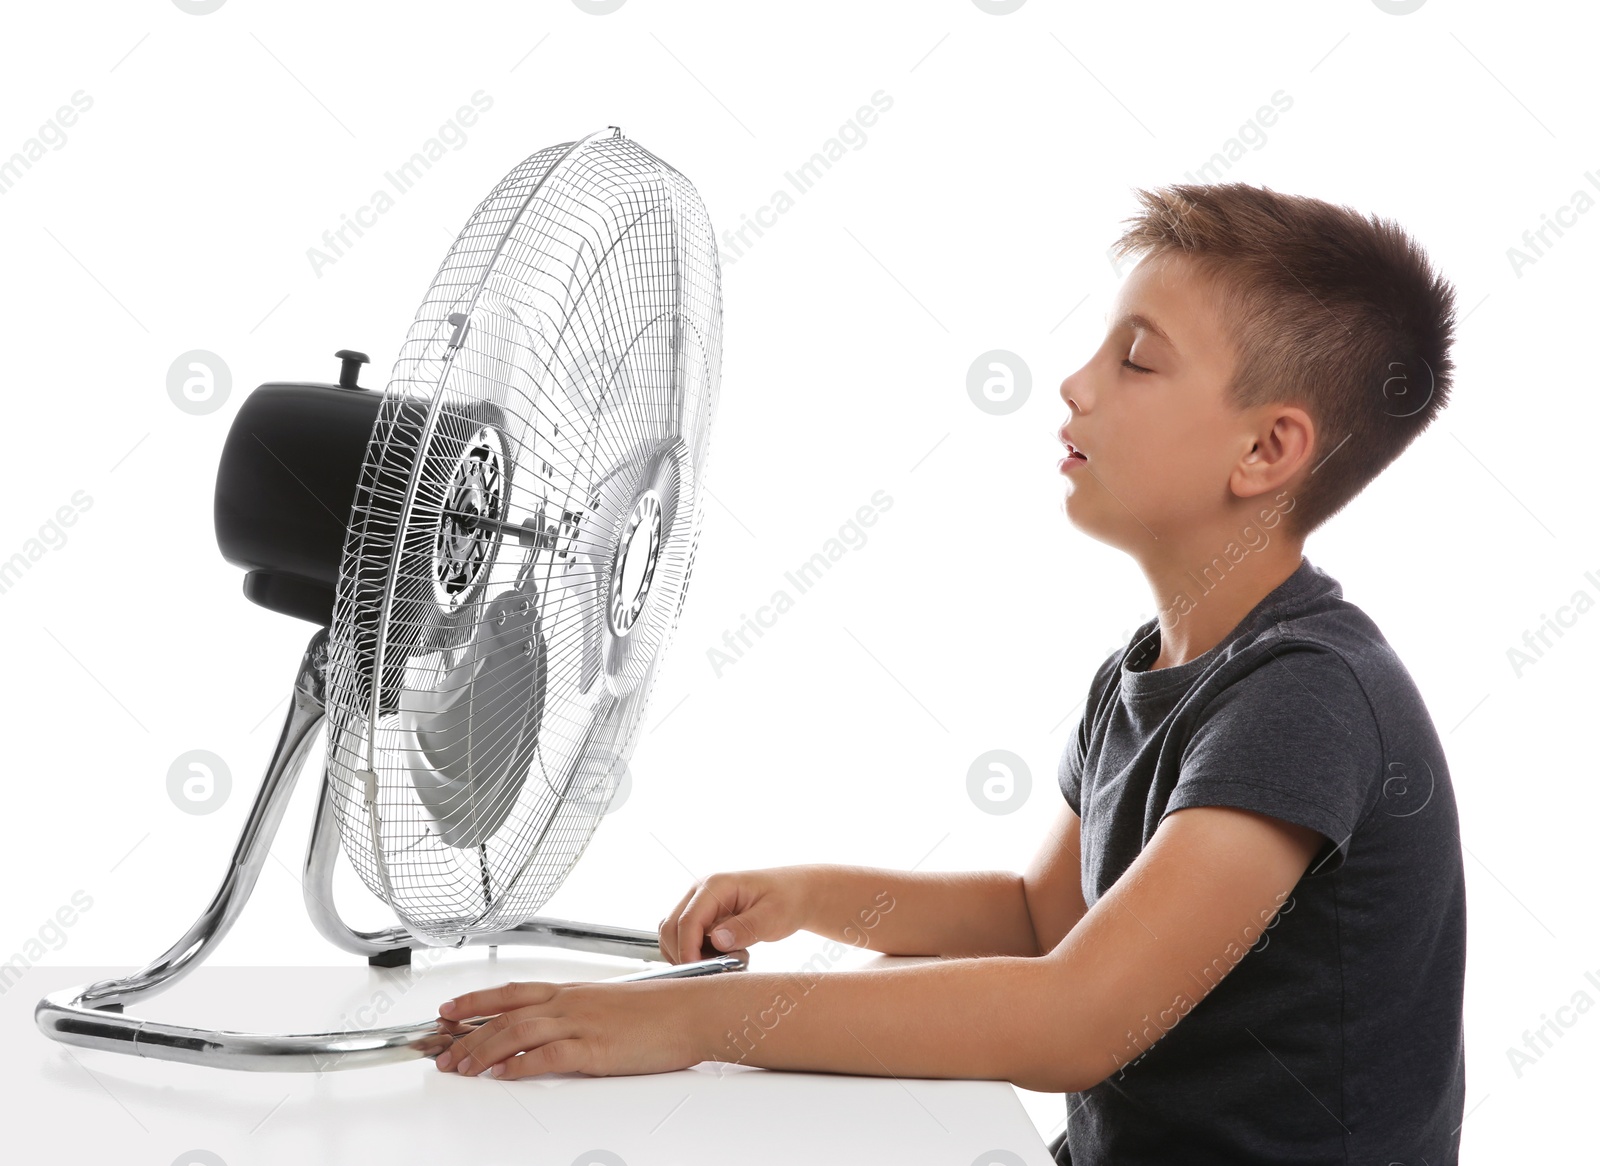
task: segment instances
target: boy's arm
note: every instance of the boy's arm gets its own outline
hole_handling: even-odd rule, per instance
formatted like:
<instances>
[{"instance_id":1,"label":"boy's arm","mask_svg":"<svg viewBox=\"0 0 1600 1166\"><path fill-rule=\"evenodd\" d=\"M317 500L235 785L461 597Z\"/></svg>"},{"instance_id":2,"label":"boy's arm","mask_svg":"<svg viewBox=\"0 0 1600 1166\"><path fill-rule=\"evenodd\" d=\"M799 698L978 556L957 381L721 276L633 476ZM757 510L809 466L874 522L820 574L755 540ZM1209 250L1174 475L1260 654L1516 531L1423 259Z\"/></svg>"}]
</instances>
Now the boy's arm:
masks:
<instances>
[{"instance_id":1,"label":"boy's arm","mask_svg":"<svg viewBox=\"0 0 1600 1166\"><path fill-rule=\"evenodd\" d=\"M1143 1051L1198 1003L1253 945L1310 864L1322 837L1310 829L1249 811L1207 805L1171 812L1130 868L1047 956L944 960L905 968L867 969L819 975L751 972L700 978L659 986L673 994L662 1006L687 1006L698 1059L739 1062L768 1068L904 1077L999 1079L1042 1092L1076 1092L1097 1083Z\"/></svg>"},{"instance_id":2,"label":"boy's arm","mask_svg":"<svg viewBox=\"0 0 1600 1166\"><path fill-rule=\"evenodd\" d=\"M1024 878L1028 909L1036 935L1040 955L1051 953L1088 912L1081 884L1081 824L1079 816L1069 805L1063 803L1049 834L1035 856Z\"/></svg>"},{"instance_id":3,"label":"boy's arm","mask_svg":"<svg viewBox=\"0 0 1600 1166\"><path fill-rule=\"evenodd\" d=\"M846 943L890 955L986 956L990 955L1039 956L1052 950L1086 911L1080 885L1079 818L1066 804L1024 876L1007 871L957 872L911 872L864 867L829 865L808 868L813 902L803 929Z\"/></svg>"}]
</instances>

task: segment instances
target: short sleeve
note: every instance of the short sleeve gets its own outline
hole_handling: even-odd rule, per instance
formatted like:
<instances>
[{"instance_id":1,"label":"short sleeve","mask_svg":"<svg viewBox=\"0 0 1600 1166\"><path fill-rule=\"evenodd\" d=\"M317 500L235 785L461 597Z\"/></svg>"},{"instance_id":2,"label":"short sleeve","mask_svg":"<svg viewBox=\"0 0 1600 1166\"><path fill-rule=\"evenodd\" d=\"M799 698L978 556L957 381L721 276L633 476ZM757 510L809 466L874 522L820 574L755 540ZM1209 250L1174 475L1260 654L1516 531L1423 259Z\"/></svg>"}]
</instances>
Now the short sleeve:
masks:
<instances>
[{"instance_id":1,"label":"short sleeve","mask_svg":"<svg viewBox=\"0 0 1600 1166\"><path fill-rule=\"evenodd\" d=\"M1083 703L1083 710L1076 729L1069 737L1058 764L1058 784L1066 801L1076 814L1082 817L1081 801L1083 769L1089 750L1091 731L1112 679L1120 666L1123 650L1118 650L1107 656L1097 668Z\"/></svg>"},{"instance_id":2,"label":"short sleeve","mask_svg":"<svg viewBox=\"0 0 1600 1166\"><path fill-rule=\"evenodd\" d=\"M1063 750L1058 767L1058 783L1068 805L1081 817L1081 783L1084 758L1087 752L1087 737L1092 710L1087 702L1077 728L1070 736Z\"/></svg>"},{"instance_id":3,"label":"short sleeve","mask_svg":"<svg viewBox=\"0 0 1600 1166\"><path fill-rule=\"evenodd\" d=\"M1193 806L1218 805L1251 810L1318 831L1325 838L1307 870L1307 877L1331 873L1343 866L1351 836L1364 816L1382 770L1382 746L1374 714L1356 675L1336 652L1313 643L1262 643L1261 662L1210 700L1183 754L1178 778L1162 815Z\"/></svg>"}]
</instances>

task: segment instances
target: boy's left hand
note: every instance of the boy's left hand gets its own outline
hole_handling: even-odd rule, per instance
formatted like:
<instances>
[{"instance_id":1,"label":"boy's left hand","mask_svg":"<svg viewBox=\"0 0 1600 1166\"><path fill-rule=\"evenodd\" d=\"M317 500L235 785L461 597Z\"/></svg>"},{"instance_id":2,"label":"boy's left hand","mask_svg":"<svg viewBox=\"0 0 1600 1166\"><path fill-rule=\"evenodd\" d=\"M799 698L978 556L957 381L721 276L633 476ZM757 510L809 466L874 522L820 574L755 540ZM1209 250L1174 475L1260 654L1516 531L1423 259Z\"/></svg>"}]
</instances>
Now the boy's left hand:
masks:
<instances>
[{"instance_id":1,"label":"boy's left hand","mask_svg":"<svg viewBox=\"0 0 1600 1166\"><path fill-rule=\"evenodd\" d=\"M669 1072L699 1063L693 1032L693 1015L681 990L688 981L662 980L652 982L596 983L514 982L456 997L440 1007L439 1030L453 1035L453 1043L435 1059L437 1068L475 1076L487 1069L502 1080L554 1072L576 1072L599 1076ZM464 1023L474 1017L491 1017L480 1023Z\"/></svg>"}]
</instances>

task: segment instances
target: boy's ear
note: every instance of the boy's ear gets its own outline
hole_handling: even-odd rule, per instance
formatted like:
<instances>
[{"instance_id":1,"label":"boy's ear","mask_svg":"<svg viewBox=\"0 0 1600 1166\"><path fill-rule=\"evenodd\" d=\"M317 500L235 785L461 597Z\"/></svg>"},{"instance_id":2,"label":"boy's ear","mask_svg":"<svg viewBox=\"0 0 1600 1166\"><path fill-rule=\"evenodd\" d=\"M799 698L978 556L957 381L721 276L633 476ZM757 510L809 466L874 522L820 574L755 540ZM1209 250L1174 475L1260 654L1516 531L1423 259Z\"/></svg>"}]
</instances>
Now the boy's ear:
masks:
<instances>
[{"instance_id":1,"label":"boy's ear","mask_svg":"<svg viewBox=\"0 0 1600 1166\"><path fill-rule=\"evenodd\" d=\"M1258 410L1258 426L1250 436L1250 445L1233 470L1229 485L1237 497L1249 498L1278 490L1287 482L1311 467L1311 457L1316 445L1315 427L1308 413L1297 406L1275 403Z\"/></svg>"}]
</instances>

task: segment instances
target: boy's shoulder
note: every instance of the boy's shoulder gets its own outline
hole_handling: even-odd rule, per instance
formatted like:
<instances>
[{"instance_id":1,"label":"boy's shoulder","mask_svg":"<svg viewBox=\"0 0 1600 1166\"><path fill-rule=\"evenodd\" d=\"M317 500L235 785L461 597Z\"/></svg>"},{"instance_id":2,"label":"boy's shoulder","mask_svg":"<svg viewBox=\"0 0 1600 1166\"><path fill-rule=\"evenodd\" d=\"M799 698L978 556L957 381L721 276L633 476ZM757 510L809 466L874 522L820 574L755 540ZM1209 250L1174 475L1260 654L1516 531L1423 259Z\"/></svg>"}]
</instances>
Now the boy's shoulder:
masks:
<instances>
[{"instance_id":1,"label":"boy's shoulder","mask_svg":"<svg viewBox=\"0 0 1600 1166\"><path fill-rule=\"evenodd\" d=\"M1373 619L1357 604L1345 598L1337 579L1303 558L1298 569L1256 605L1220 643L1189 662L1150 672L1148 666L1160 649L1160 622L1153 617L1134 631L1127 644L1108 655L1097 668L1085 704L1078 745L1081 757L1112 704L1122 700L1153 713L1158 706L1174 714L1179 732L1194 733L1206 720L1229 713L1262 737L1283 731L1283 719L1308 706L1326 713L1348 733L1371 740L1376 751L1386 753L1404 744L1437 744L1435 728L1412 676Z\"/></svg>"},{"instance_id":2,"label":"boy's shoulder","mask_svg":"<svg viewBox=\"0 0 1600 1166\"><path fill-rule=\"evenodd\" d=\"M1133 696L1157 688L1189 687L1219 690L1272 663L1280 663L1290 655L1296 664L1319 669L1347 668L1365 688L1388 689L1411 680L1408 671L1373 619L1357 604L1345 598L1339 581L1303 557L1299 569L1258 603L1223 640L1202 655L1183 664L1152 672L1147 667L1161 649L1159 619L1148 619L1133 632L1128 642L1107 655L1097 668L1091 683L1092 698L1102 698L1121 683Z\"/></svg>"},{"instance_id":3,"label":"boy's shoulder","mask_svg":"<svg viewBox=\"0 0 1600 1166\"><path fill-rule=\"evenodd\" d=\"M1359 689L1371 714L1367 726L1375 726L1379 736L1390 736L1407 722L1424 722L1429 732L1433 726L1410 672L1375 621L1362 607L1345 597L1340 582L1305 559L1293 579L1296 584L1275 603L1265 602L1230 642L1209 682L1217 691L1264 672L1276 682L1304 685L1314 697L1324 684L1336 689Z\"/></svg>"},{"instance_id":4,"label":"boy's shoulder","mask_svg":"<svg viewBox=\"0 0 1600 1166\"><path fill-rule=\"evenodd\" d=\"M1400 819L1448 787L1448 769L1436 728L1415 684L1376 624L1359 606L1344 599L1338 581L1303 560L1299 570L1266 597L1218 645L1190 661L1151 672L1147 666L1159 651L1159 622L1148 620L1121 650L1108 656L1098 669L1078 732L1065 747L1057 776L1065 797L1082 818L1087 806L1098 812L1104 825L1120 815L1127 839L1145 842L1165 814L1190 806L1226 804L1263 813L1315 829L1328 838L1318 866L1327 872L1340 868L1351 837L1379 808ZM1139 848L1130 840L1125 858Z\"/></svg>"}]
</instances>

